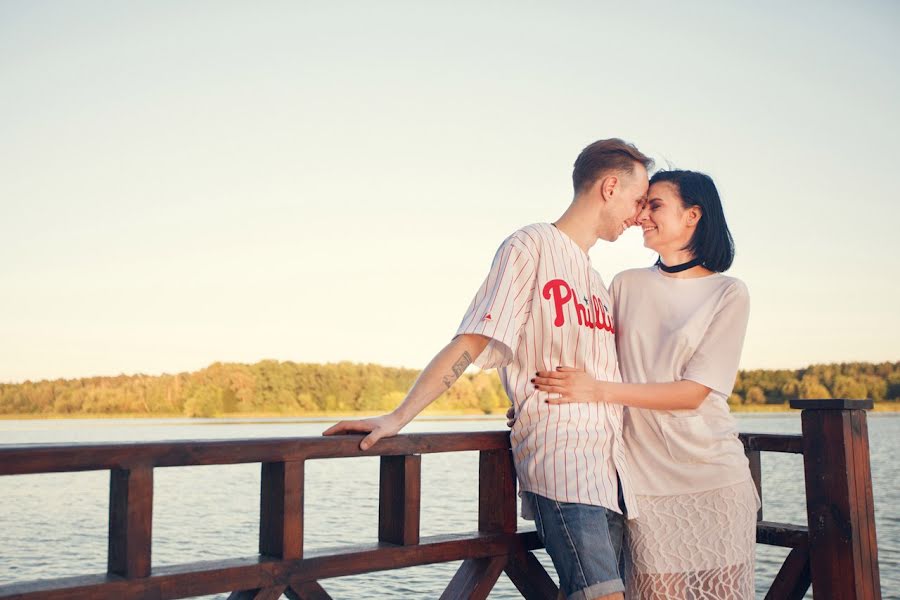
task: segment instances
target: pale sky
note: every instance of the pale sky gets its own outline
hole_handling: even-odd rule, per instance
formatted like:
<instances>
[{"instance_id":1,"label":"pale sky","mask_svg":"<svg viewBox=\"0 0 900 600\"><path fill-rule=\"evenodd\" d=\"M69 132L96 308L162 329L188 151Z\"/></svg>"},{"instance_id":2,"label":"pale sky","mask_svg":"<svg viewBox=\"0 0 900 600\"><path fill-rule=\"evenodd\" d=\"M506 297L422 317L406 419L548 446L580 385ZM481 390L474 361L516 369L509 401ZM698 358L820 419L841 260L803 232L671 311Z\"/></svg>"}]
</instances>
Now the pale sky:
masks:
<instances>
[{"instance_id":1,"label":"pale sky","mask_svg":"<svg viewBox=\"0 0 900 600\"><path fill-rule=\"evenodd\" d=\"M664 165L700 170L715 178L738 249L731 274L747 282L753 303L742 368L795 368L818 362L900 360L897 201L893 196L900 131L900 6L897 2L391 2L37 2L0 0L0 381L195 370L217 361L253 362L266 358L307 362L357 361L420 368L450 339L503 238L524 224L557 219L571 200L571 166L581 148L600 137L624 137ZM607 282L620 270L655 261L635 229L613 245L599 241L590 257Z\"/></svg>"}]
</instances>

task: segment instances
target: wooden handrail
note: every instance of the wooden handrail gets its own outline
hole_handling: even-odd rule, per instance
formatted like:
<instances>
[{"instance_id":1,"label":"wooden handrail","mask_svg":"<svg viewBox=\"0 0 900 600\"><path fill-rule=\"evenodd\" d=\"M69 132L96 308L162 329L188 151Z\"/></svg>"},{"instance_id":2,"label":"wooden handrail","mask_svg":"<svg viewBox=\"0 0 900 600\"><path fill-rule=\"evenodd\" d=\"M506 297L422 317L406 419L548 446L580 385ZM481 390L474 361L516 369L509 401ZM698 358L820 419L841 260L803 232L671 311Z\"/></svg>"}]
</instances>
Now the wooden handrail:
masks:
<instances>
[{"instance_id":1,"label":"wooden handrail","mask_svg":"<svg viewBox=\"0 0 900 600\"><path fill-rule=\"evenodd\" d=\"M803 449L802 435L797 434L774 434L752 433L740 433L739 436L747 452L757 452L761 451L781 453L803 454Z\"/></svg>"},{"instance_id":2,"label":"wooden handrail","mask_svg":"<svg viewBox=\"0 0 900 600\"><path fill-rule=\"evenodd\" d=\"M0 446L0 475L7 475L115 469L143 465L153 467L166 467L300 461L311 459L344 458L367 456L396 456L465 451L509 449L509 433L501 431L488 432L407 434L383 439L375 446L364 452L359 449L360 435L252 439L166 441L162 442L52 444L25 444Z\"/></svg>"}]
</instances>

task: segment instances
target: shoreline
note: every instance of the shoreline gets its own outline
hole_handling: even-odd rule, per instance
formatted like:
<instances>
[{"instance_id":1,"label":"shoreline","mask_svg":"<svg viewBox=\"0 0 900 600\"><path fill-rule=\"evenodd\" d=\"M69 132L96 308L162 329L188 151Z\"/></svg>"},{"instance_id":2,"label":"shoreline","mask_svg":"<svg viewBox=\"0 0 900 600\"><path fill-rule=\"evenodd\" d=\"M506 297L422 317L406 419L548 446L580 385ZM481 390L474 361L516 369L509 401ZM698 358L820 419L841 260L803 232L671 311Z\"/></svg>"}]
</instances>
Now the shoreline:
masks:
<instances>
[{"instance_id":1,"label":"shoreline","mask_svg":"<svg viewBox=\"0 0 900 600\"><path fill-rule=\"evenodd\" d=\"M147 413L79 414L51 413L31 414L8 414L0 415L0 421L25 420L112 420L132 419L136 420L175 419L199 423L226 420L237 422L244 420L264 420L268 419L310 421L322 421L371 417L381 415L384 411L366 412L323 412L317 411L302 413L262 412L242 413L225 413L209 417L190 417L177 413L145 414ZM499 411L488 414L476 409L462 409L458 410L445 410L425 411L415 420L458 418L462 420L501 419L505 416L504 412ZM733 414L799 414L799 410L782 405L751 405L730 408ZM870 412L900 414L900 402L884 402L876 404Z\"/></svg>"}]
</instances>

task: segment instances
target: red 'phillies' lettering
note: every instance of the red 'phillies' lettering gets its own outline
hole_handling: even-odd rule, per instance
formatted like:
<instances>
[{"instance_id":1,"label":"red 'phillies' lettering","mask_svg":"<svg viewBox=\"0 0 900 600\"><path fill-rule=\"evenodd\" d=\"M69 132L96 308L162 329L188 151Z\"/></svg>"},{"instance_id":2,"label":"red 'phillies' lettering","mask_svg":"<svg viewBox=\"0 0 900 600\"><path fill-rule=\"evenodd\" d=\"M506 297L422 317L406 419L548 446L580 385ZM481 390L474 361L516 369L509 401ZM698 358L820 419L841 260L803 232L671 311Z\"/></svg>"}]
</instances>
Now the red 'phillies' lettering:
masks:
<instances>
[{"instance_id":1,"label":"red 'phillies' lettering","mask_svg":"<svg viewBox=\"0 0 900 600\"><path fill-rule=\"evenodd\" d=\"M572 291L569 285L564 281L560 279L555 279L548 282L544 287L542 292L544 299L550 299L552 294L555 307L555 315L554 326L561 327L565 322L565 320L562 308L572 297Z\"/></svg>"},{"instance_id":2,"label":"red 'phillies' lettering","mask_svg":"<svg viewBox=\"0 0 900 600\"><path fill-rule=\"evenodd\" d=\"M587 326L592 329L596 326L589 318L587 308L583 305L579 303L576 298L575 303L576 313L579 325Z\"/></svg>"},{"instance_id":3,"label":"red 'phillies' lettering","mask_svg":"<svg viewBox=\"0 0 900 600\"><path fill-rule=\"evenodd\" d=\"M592 300L594 305L594 310L596 317L596 321L599 323L598 328L605 329L615 334L615 330L613 326L612 320L603 308L602 302L597 296L592 296Z\"/></svg>"},{"instance_id":4,"label":"red 'phillies' lettering","mask_svg":"<svg viewBox=\"0 0 900 600\"><path fill-rule=\"evenodd\" d=\"M588 308L581 304L575 296L573 289L562 279L553 279L543 287L542 294L545 299L552 300L554 304L554 326L559 327L565 325L565 316L564 307L570 300L574 303L578 324L592 329L596 328L615 333L612 322L603 307L602 302L598 297L592 296L591 301L593 312L593 322L590 318Z\"/></svg>"}]
</instances>

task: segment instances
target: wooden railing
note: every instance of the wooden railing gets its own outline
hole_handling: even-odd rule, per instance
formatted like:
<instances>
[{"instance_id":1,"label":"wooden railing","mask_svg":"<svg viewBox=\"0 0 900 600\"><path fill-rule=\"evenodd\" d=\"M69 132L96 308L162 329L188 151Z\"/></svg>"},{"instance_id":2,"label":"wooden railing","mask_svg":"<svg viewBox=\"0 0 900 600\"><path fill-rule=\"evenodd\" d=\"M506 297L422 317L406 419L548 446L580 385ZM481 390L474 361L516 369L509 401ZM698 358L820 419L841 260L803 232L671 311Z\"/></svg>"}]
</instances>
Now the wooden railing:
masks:
<instances>
[{"instance_id":1,"label":"wooden railing","mask_svg":"<svg viewBox=\"0 0 900 600\"><path fill-rule=\"evenodd\" d=\"M231 600L273 600L285 595L293 600L324 600L330 597L317 582L322 579L442 562L463 561L441 598L485 598L504 571L526 599L555 599L558 589L531 551L542 546L534 531L517 532L515 476L507 431L405 435L384 439L367 452L358 451L359 436L150 443L0 446L0 475L101 470L110 470L109 532L107 573L0 585L0 599L93 599L150 598L162 600L226 592ZM871 401L828 400L791 403L802 412L803 435L741 434L756 484L762 494L760 452L790 452L804 455L809 527L763 521L760 513L757 542L792 548L766 598L802 598L811 583L817 598L878 599L880 594L865 408L871 407ZM237 464L261 463L259 555L152 568L153 469L176 466ZM306 460L381 455L378 542L367 546L309 551L303 549L304 467ZM478 532L419 538L421 454L462 451L479 451Z\"/></svg>"},{"instance_id":2,"label":"wooden railing","mask_svg":"<svg viewBox=\"0 0 900 600\"><path fill-rule=\"evenodd\" d=\"M445 598L484 598L504 571L527 598L555 598L557 587L530 551L541 546L535 532L517 533L515 476L507 432L479 432L404 435L385 439L365 454L358 449L359 436L118 444L26 445L0 447L0 475L99 470L110 470L108 573L1 585L0 598L34 600L151 598L160 600L226 592L232 600L275 599L283 594L292 599L319 600L329 597L317 581L321 579L442 562L464 561L444 593ZM152 568L151 539L154 470L162 467L261 463L259 555L248 557ZM305 552L303 546L304 465L307 460L381 455L378 542L367 546ZM479 451L479 503L477 532L420 538L420 469L422 453Z\"/></svg>"}]
</instances>

